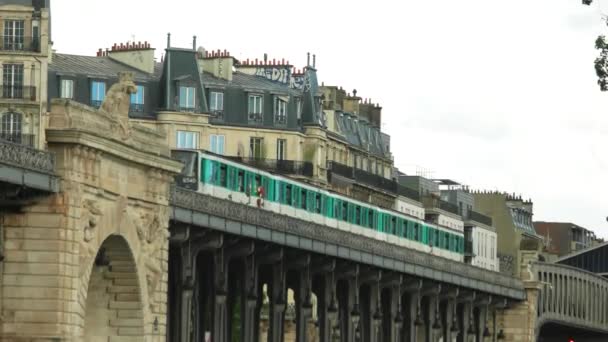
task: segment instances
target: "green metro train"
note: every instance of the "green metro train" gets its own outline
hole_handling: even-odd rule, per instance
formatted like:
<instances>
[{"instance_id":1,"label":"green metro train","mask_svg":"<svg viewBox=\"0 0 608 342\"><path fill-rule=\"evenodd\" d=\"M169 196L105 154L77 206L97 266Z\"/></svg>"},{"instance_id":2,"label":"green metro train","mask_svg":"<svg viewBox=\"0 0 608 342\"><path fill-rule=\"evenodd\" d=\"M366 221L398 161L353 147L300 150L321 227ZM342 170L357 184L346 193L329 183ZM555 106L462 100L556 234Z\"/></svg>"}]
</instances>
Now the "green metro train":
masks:
<instances>
[{"instance_id":1,"label":"green metro train","mask_svg":"<svg viewBox=\"0 0 608 342\"><path fill-rule=\"evenodd\" d=\"M384 241L407 248L413 249L458 261L464 261L464 233L431 224L397 211L378 207L364 202L281 175L258 169L205 151L180 149L172 151L172 156L185 164L182 174L176 179L179 186L213 196L251 205L258 205L259 196L264 197L262 209L271 211L324 225L331 229L338 229Z\"/></svg>"}]
</instances>

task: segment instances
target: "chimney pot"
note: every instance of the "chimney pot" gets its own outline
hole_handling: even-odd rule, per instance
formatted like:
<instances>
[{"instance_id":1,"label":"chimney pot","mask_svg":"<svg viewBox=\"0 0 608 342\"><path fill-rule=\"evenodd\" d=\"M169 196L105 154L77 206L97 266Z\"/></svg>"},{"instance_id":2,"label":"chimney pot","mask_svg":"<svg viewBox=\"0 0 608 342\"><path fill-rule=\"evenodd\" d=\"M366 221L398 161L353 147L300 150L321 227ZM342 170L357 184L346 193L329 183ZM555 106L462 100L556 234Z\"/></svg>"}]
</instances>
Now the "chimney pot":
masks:
<instances>
[{"instance_id":1,"label":"chimney pot","mask_svg":"<svg viewBox=\"0 0 608 342\"><path fill-rule=\"evenodd\" d=\"M171 41L171 35L169 32L167 35L167 48L170 48L171 46L170 39Z\"/></svg>"},{"instance_id":2,"label":"chimney pot","mask_svg":"<svg viewBox=\"0 0 608 342\"><path fill-rule=\"evenodd\" d=\"M307 66L310 66L310 52L307 52Z\"/></svg>"},{"instance_id":3,"label":"chimney pot","mask_svg":"<svg viewBox=\"0 0 608 342\"><path fill-rule=\"evenodd\" d=\"M317 55L313 54L313 68L317 67L316 66L316 56Z\"/></svg>"},{"instance_id":4,"label":"chimney pot","mask_svg":"<svg viewBox=\"0 0 608 342\"><path fill-rule=\"evenodd\" d=\"M268 56L267 53L264 53L264 64L267 64L268 60Z\"/></svg>"},{"instance_id":5,"label":"chimney pot","mask_svg":"<svg viewBox=\"0 0 608 342\"><path fill-rule=\"evenodd\" d=\"M193 41L192 48L195 52L196 51L196 47L197 37L195 34L193 37Z\"/></svg>"},{"instance_id":6,"label":"chimney pot","mask_svg":"<svg viewBox=\"0 0 608 342\"><path fill-rule=\"evenodd\" d=\"M288 59L286 62L287 67L288 66L290 65Z\"/></svg>"}]
</instances>

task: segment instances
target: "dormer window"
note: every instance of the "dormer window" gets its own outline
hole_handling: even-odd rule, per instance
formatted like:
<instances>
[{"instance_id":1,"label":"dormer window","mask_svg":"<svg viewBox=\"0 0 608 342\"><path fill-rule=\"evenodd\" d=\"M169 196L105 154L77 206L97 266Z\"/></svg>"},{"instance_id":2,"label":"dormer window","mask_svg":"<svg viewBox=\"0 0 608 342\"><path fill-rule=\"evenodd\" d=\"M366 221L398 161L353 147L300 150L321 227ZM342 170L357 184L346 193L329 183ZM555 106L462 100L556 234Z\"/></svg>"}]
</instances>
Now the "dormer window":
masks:
<instances>
[{"instance_id":1,"label":"dormer window","mask_svg":"<svg viewBox=\"0 0 608 342\"><path fill-rule=\"evenodd\" d=\"M131 94L130 99L130 112L143 112L144 110L144 105L145 87L142 85L137 85L137 92L133 94Z\"/></svg>"},{"instance_id":2,"label":"dormer window","mask_svg":"<svg viewBox=\"0 0 608 342\"><path fill-rule=\"evenodd\" d=\"M248 116L249 122L256 123L263 123L263 95L249 95L248 100Z\"/></svg>"},{"instance_id":3,"label":"dormer window","mask_svg":"<svg viewBox=\"0 0 608 342\"><path fill-rule=\"evenodd\" d=\"M101 81L92 81L91 84L91 106L94 107L99 108L105 98L106 89L106 85L105 82Z\"/></svg>"},{"instance_id":4,"label":"dormer window","mask_svg":"<svg viewBox=\"0 0 608 342\"><path fill-rule=\"evenodd\" d=\"M196 102L195 99L195 92L196 88L188 86L179 86L179 106L181 111L194 111Z\"/></svg>"},{"instance_id":5,"label":"dormer window","mask_svg":"<svg viewBox=\"0 0 608 342\"><path fill-rule=\"evenodd\" d=\"M288 98L283 96L277 96L274 100L274 112L275 124L282 124L282 125L286 124L287 112L287 108Z\"/></svg>"},{"instance_id":6,"label":"dormer window","mask_svg":"<svg viewBox=\"0 0 608 342\"><path fill-rule=\"evenodd\" d=\"M66 99L73 99L74 83L74 81L70 79L61 79L60 84L60 97Z\"/></svg>"},{"instance_id":7,"label":"dormer window","mask_svg":"<svg viewBox=\"0 0 608 342\"><path fill-rule=\"evenodd\" d=\"M210 94L210 110L212 114L218 118L219 118L223 117L224 105L224 94L223 92L215 91L211 91Z\"/></svg>"}]
</instances>

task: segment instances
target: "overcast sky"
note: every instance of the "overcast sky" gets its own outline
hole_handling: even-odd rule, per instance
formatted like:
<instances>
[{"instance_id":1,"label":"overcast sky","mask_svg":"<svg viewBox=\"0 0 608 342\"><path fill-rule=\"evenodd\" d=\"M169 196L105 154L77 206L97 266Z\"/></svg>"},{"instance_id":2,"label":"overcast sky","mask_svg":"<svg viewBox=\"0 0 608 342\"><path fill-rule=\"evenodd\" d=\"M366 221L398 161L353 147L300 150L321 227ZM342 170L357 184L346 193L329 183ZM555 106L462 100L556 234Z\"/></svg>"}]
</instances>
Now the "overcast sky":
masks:
<instances>
[{"instance_id":1,"label":"overcast sky","mask_svg":"<svg viewBox=\"0 0 608 342\"><path fill-rule=\"evenodd\" d=\"M208 49L227 49L237 58L261 58L265 52L272 58L285 58L300 68L305 65L307 51L316 54L319 79L327 85L339 85L383 106L383 130L392 136L392 149L397 167L409 171L417 166L432 170L435 177L450 178L475 188L515 192L534 201L535 220L569 221L591 229L603 237L608 237L608 116L607 112L608 94L599 92L593 67L597 53L594 42L598 34L605 32L597 2L591 7L581 5L581 0L520 0L498 1L476 0L390 1L332 0L328 1L242 0L201 1L173 0L158 7L154 1L132 0L78 1L74 0L53 0L53 45L58 52L94 55L97 49L134 39L151 42L159 58L166 44L166 32L172 32L172 46L192 47L192 35L198 35L198 44ZM601 8L608 13L608 1Z\"/></svg>"}]
</instances>

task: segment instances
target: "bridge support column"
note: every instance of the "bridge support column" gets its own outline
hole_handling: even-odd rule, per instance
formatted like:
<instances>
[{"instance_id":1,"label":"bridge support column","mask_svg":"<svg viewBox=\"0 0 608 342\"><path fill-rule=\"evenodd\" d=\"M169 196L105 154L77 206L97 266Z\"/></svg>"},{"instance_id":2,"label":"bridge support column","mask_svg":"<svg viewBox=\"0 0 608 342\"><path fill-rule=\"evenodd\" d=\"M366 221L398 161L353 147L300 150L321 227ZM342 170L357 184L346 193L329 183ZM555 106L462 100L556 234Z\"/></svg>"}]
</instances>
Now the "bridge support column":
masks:
<instances>
[{"instance_id":1,"label":"bridge support column","mask_svg":"<svg viewBox=\"0 0 608 342\"><path fill-rule=\"evenodd\" d=\"M228 284L228 265L229 261L225 256L225 248L221 248L214 253L214 261L215 265L214 270L214 308L212 337L213 341L226 341L228 337L228 310L227 306Z\"/></svg>"},{"instance_id":2,"label":"bridge support column","mask_svg":"<svg viewBox=\"0 0 608 342\"><path fill-rule=\"evenodd\" d=\"M311 318L312 310L311 286L310 267L308 266L299 273L297 281L298 283L296 295L296 342L307 342L308 322L309 318Z\"/></svg>"},{"instance_id":3,"label":"bridge support column","mask_svg":"<svg viewBox=\"0 0 608 342\"><path fill-rule=\"evenodd\" d=\"M256 342L257 338L257 331L256 327L259 327L258 302L259 293L258 278L258 268L256 264L254 256L247 257L243 284L243 291L241 296L242 300L242 337L244 342Z\"/></svg>"},{"instance_id":4,"label":"bridge support column","mask_svg":"<svg viewBox=\"0 0 608 342\"><path fill-rule=\"evenodd\" d=\"M284 333L284 317L286 305L286 271L282 260L273 266L272 275L272 280L269 286L270 299L269 316L270 323L269 328L269 342L282 342Z\"/></svg>"},{"instance_id":5,"label":"bridge support column","mask_svg":"<svg viewBox=\"0 0 608 342\"><path fill-rule=\"evenodd\" d=\"M505 337L504 342L527 341L531 342L536 341L536 337L537 309L539 293L543 286L540 282L527 281L523 282L526 290L526 301L514 303L512 307L497 312L497 320L500 326L504 327L503 329Z\"/></svg>"},{"instance_id":6,"label":"bridge support column","mask_svg":"<svg viewBox=\"0 0 608 342\"><path fill-rule=\"evenodd\" d=\"M325 268L325 272L330 272L328 273L318 274L314 279L313 286L313 290L317 296L318 302L317 307L319 342L328 342L333 341L333 327L337 324L338 310L336 295L335 270L335 261L332 260L330 264Z\"/></svg>"}]
</instances>

